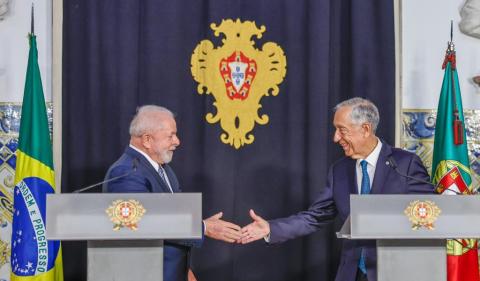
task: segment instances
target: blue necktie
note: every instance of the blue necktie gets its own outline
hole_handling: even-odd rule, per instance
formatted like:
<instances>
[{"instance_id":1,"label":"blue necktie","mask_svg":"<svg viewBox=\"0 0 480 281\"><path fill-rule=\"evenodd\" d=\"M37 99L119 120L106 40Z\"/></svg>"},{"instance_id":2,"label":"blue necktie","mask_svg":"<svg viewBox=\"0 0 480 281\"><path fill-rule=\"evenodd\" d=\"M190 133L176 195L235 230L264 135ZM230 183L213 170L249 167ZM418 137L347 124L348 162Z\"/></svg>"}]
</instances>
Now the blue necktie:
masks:
<instances>
[{"instance_id":1,"label":"blue necktie","mask_svg":"<svg viewBox=\"0 0 480 281\"><path fill-rule=\"evenodd\" d=\"M361 164L362 172L361 190L361 194L369 194L370 192L370 181L367 169L368 164L366 160L363 160L359 163ZM361 252L360 259L358 265L359 269L365 274L367 273L365 262L365 252L363 248L362 247Z\"/></svg>"},{"instance_id":2,"label":"blue necktie","mask_svg":"<svg viewBox=\"0 0 480 281\"><path fill-rule=\"evenodd\" d=\"M367 169L368 162L365 160L363 160L359 163L361 164L362 172L361 190L361 194L369 194L370 192L370 181Z\"/></svg>"}]
</instances>

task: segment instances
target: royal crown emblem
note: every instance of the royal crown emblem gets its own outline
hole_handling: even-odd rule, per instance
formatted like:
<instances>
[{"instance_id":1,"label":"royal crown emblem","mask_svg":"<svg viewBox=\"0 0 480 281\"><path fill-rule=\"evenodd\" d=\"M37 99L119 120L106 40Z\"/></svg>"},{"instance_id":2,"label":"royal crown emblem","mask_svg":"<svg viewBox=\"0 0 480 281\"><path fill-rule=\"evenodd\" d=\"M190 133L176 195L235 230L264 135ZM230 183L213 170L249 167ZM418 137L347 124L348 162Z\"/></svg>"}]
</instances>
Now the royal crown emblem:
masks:
<instances>
[{"instance_id":1,"label":"royal crown emblem","mask_svg":"<svg viewBox=\"0 0 480 281\"><path fill-rule=\"evenodd\" d=\"M469 167L465 165L458 161L452 160L443 160L438 163L436 170L434 174L434 182L437 182L436 191L440 194L471 194L471 172Z\"/></svg>"},{"instance_id":2,"label":"royal crown emblem","mask_svg":"<svg viewBox=\"0 0 480 281\"><path fill-rule=\"evenodd\" d=\"M216 48L210 40L202 40L196 47L191 58L191 70L194 80L199 83L197 89L199 94L207 93L213 95L215 99L214 105L217 110L216 114L210 113L206 115L207 122L211 124L219 122L224 131L220 137L221 141L238 149L245 144L252 144L255 138L251 132L256 124L265 125L270 120L267 114L259 115L260 103L263 96L276 96L279 92L279 85L283 80L286 74L286 58L280 46L272 42L267 42L263 45L261 50L256 48L252 37L256 36L258 40L266 30L265 26L257 27L255 22L226 19L218 27L214 22L210 26L216 36L224 35L221 46Z\"/></svg>"},{"instance_id":3,"label":"royal crown emblem","mask_svg":"<svg viewBox=\"0 0 480 281\"><path fill-rule=\"evenodd\" d=\"M408 206L404 211L405 214L412 223L412 229L416 230L422 227L424 227L429 230L433 230L434 226L433 224L441 213L440 209L434 202L426 200L427 201L414 200L416 201L411 202Z\"/></svg>"},{"instance_id":4,"label":"royal crown emblem","mask_svg":"<svg viewBox=\"0 0 480 281\"><path fill-rule=\"evenodd\" d=\"M107 213L110 219L114 224L113 230L116 231L123 227L126 227L134 231L138 229L138 225L137 224L145 213L146 209L141 205L139 201L135 200L120 200L122 199L113 201L111 205L106 209L106 213Z\"/></svg>"}]
</instances>

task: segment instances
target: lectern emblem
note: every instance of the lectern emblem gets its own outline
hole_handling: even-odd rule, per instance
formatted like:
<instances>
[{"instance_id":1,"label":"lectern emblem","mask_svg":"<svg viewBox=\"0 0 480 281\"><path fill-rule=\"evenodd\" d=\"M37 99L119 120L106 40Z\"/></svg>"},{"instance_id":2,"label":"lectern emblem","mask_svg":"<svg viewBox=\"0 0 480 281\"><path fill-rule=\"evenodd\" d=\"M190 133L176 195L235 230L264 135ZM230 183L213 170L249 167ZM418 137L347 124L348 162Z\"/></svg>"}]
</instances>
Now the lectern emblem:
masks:
<instances>
[{"instance_id":1,"label":"lectern emblem","mask_svg":"<svg viewBox=\"0 0 480 281\"><path fill-rule=\"evenodd\" d=\"M113 230L116 231L123 227L126 227L134 231L138 229L137 223L140 221L146 210L139 201L135 200L123 200L121 199L113 201L111 205L106 209L106 212L114 224Z\"/></svg>"},{"instance_id":2,"label":"lectern emblem","mask_svg":"<svg viewBox=\"0 0 480 281\"><path fill-rule=\"evenodd\" d=\"M433 202L428 200L424 201L418 200L411 202L408 206L404 211L405 214L409 219L412 223L412 229L415 230L419 229L420 227L424 227L429 230L433 230L434 226L433 224L439 216L441 212L440 208Z\"/></svg>"}]
</instances>

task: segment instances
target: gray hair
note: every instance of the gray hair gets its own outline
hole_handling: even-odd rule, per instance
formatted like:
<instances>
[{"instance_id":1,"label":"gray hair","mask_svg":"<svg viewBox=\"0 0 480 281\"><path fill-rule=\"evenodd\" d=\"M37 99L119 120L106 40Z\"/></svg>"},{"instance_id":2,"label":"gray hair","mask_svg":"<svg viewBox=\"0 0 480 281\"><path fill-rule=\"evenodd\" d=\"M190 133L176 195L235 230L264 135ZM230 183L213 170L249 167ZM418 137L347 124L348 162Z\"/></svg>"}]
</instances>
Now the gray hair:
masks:
<instances>
[{"instance_id":1,"label":"gray hair","mask_svg":"<svg viewBox=\"0 0 480 281\"><path fill-rule=\"evenodd\" d=\"M344 101L338 104L334 108L334 112L337 112L340 108L345 107L353 107L350 116L351 120L356 124L370 123L372 127L373 132L375 133L380 120L379 113L377 107L371 101L359 97L355 97Z\"/></svg>"},{"instance_id":2,"label":"gray hair","mask_svg":"<svg viewBox=\"0 0 480 281\"><path fill-rule=\"evenodd\" d=\"M146 133L155 131L163 128L163 124L160 119L158 113L165 113L174 118L174 114L169 110L167 108L155 105L145 105L138 108L136 114L130 124L129 132L131 136L141 136Z\"/></svg>"}]
</instances>

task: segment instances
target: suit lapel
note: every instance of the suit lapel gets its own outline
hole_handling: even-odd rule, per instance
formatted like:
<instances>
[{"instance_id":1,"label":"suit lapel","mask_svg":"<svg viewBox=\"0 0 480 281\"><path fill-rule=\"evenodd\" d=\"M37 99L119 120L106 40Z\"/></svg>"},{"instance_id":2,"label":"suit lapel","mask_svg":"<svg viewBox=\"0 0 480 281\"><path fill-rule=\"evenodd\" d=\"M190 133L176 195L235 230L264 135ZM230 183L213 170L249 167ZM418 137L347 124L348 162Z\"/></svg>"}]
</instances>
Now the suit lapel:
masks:
<instances>
[{"instance_id":1,"label":"suit lapel","mask_svg":"<svg viewBox=\"0 0 480 281\"><path fill-rule=\"evenodd\" d=\"M347 158L343 168L336 171L341 171L341 173L335 178L339 183L334 185L337 186L343 186L348 187L348 191L347 195L352 194L358 194L358 191L356 169L355 164L356 166L356 161L350 158ZM353 173L354 177L351 176Z\"/></svg>"},{"instance_id":2,"label":"suit lapel","mask_svg":"<svg viewBox=\"0 0 480 281\"><path fill-rule=\"evenodd\" d=\"M149 173L150 177L154 179L156 184L155 183L152 187L152 192L166 192L170 193L170 190L167 185L161 178L157 171L155 169L145 157L141 154L135 150L130 147L127 148L127 153L138 160L138 165L140 166Z\"/></svg>"},{"instance_id":3,"label":"suit lapel","mask_svg":"<svg viewBox=\"0 0 480 281\"><path fill-rule=\"evenodd\" d=\"M382 193L382 190L385 185L386 181L388 175L392 170L387 164L388 157L392 154L391 146L382 141L382 148L379 155L376 166L374 178L372 185L371 192L373 194L377 194Z\"/></svg>"}]
</instances>

